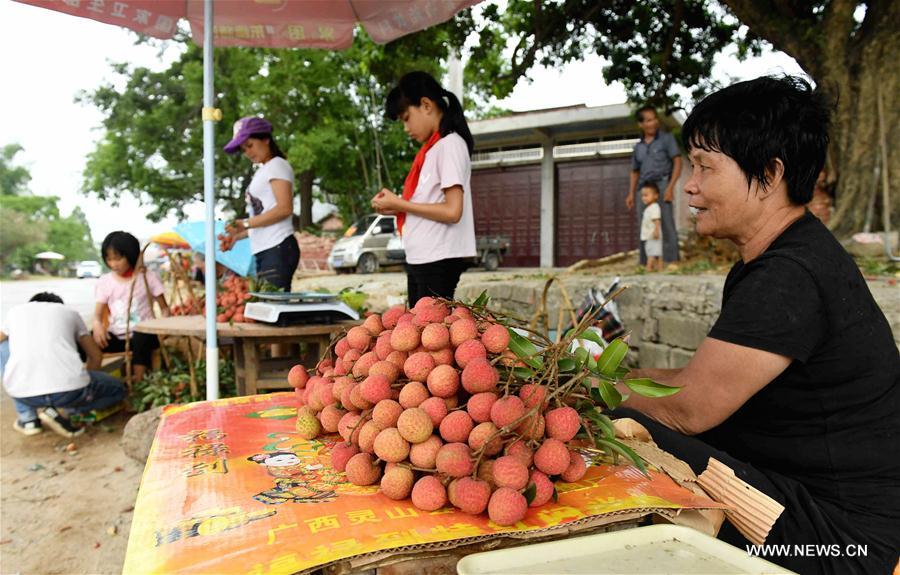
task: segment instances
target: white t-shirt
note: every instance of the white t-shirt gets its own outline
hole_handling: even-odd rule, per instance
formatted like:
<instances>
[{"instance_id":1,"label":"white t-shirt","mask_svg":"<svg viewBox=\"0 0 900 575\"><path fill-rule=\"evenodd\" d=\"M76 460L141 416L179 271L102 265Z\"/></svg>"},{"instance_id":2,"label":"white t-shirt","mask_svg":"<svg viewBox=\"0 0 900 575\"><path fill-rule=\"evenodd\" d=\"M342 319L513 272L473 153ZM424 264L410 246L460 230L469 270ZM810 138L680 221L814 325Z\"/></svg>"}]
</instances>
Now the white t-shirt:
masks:
<instances>
[{"instance_id":1,"label":"white t-shirt","mask_svg":"<svg viewBox=\"0 0 900 575\"><path fill-rule=\"evenodd\" d=\"M272 209L276 204L276 200L270 181L275 180L284 180L288 182L293 192L294 174L291 166L284 158L274 157L258 168L252 179L245 196L249 216L257 216ZM252 254L256 254L278 245L287 237L293 234L293 225L291 215L283 219L267 226L249 229L249 236Z\"/></svg>"},{"instance_id":2,"label":"white t-shirt","mask_svg":"<svg viewBox=\"0 0 900 575\"><path fill-rule=\"evenodd\" d=\"M452 133L443 137L427 152L417 186L411 199L412 203L440 203L445 201L444 189L459 185L464 191L462 216L456 224L447 224L408 214L403 229L403 241L407 262L411 264L424 264L451 258L472 257L476 255L476 248L471 188L471 161L466 143L458 134Z\"/></svg>"},{"instance_id":3,"label":"white t-shirt","mask_svg":"<svg viewBox=\"0 0 900 575\"><path fill-rule=\"evenodd\" d=\"M644 208L641 226L640 241L653 240L653 233L655 229L655 225L654 220L661 220L661 210L658 202L655 202ZM661 239L661 234L659 238L655 239Z\"/></svg>"},{"instance_id":4,"label":"white t-shirt","mask_svg":"<svg viewBox=\"0 0 900 575\"><path fill-rule=\"evenodd\" d=\"M145 286L143 272L136 273L130 311L128 307L129 295L131 288L132 278L122 278L113 273L108 273L101 276L95 286L95 303L106 304L110 310L108 331L120 339L126 337L128 321L132 330L141 321L153 318L153 314L151 298L147 297L146 286L149 286L152 298L156 298L165 293L164 287L159 277L154 271L146 270L147 281Z\"/></svg>"},{"instance_id":5,"label":"white t-shirt","mask_svg":"<svg viewBox=\"0 0 900 575\"><path fill-rule=\"evenodd\" d=\"M12 308L3 319L2 332L9 337L10 356L3 375L3 386L11 397L22 398L81 389L89 383L89 376L78 354L77 339L89 333L84 322L77 312L58 303L44 302L30 302Z\"/></svg>"}]
</instances>

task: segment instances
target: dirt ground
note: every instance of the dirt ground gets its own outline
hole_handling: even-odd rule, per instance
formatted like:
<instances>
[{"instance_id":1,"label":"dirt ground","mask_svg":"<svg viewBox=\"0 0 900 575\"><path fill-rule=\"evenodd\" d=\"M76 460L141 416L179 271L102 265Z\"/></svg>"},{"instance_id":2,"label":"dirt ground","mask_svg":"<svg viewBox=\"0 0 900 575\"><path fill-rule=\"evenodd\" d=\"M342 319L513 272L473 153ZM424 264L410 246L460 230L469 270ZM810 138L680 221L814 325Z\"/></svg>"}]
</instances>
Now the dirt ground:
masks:
<instances>
[{"instance_id":1,"label":"dirt ground","mask_svg":"<svg viewBox=\"0 0 900 575\"><path fill-rule=\"evenodd\" d=\"M120 413L92 426L82 436L69 440L47 430L29 438L12 430L15 414L13 403L4 392L0 409L0 574L105 574L121 573L133 514L133 507L144 466L127 457L118 445L128 416ZM66 450L71 443L75 451Z\"/></svg>"}]
</instances>

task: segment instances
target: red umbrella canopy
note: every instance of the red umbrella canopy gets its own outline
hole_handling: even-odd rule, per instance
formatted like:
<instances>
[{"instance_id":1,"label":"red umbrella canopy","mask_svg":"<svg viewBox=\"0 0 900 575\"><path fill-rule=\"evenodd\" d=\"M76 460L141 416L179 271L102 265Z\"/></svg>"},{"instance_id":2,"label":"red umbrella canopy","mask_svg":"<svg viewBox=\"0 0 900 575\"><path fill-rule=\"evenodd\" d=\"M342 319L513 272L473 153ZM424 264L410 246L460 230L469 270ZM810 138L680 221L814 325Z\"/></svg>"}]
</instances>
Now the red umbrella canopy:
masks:
<instances>
[{"instance_id":1,"label":"red umbrella canopy","mask_svg":"<svg viewBox=\"0 0 900 575\"><path fill-rule=\"evenodd\" d=\"M482 0L226 0L216 2L214 8L214 44L218 46L239 46L342 49L351 46L355 26L360 23L375 42L382 44L445 21L461 10L478 3ZM15 0L20 2L128 28L140 33L163 39L173 38L178 20L185 18L190 24L194 41L202 45L203 29L203 0Z\"/></svg>"}]
</instances>

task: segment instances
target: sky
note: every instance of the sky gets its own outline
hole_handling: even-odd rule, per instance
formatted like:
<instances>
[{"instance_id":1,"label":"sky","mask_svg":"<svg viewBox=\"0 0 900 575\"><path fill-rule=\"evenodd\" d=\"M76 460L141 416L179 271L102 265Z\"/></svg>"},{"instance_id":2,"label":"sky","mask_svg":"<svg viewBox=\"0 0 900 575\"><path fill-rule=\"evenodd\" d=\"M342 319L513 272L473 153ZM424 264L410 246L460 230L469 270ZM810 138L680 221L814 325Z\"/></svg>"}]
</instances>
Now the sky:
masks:
<instances>
[{"instance_id":1,"label":"sky","mask_svg":"<svg viewBox=\"0 0 900 575\"><path fill-rule=\"evenodd\" d=\"M142 239L171 228L178 222L173 218L151 223L145 216L152 210L131 196L123 197L117 205L80 193L81 175L86 159L98 138L102 115L94 107L74 102L79 91L90 90L115 78L109 62L125 61L135 66L164 69L178 51L169 49L161 61L156 47L134 45L136 35L117 27L6 0L0 0L0 75L5 80L0 91L0 146L16 142L25 148L15 159L16 164L25 166L31 173L30 189L37 195L59 196L62 215L68 215L75 206L80 206L88 218L94 240L99 243L109 232L124 228ZM521 80L511 95L496 105L518 111L582 104L596 106L625 102L625 92L620 84L605 85L601 75L602 60L594 55L559 69L534 68L529 74L531 81ZM719 78L747 79L767 73L803 73L796 62L784 53L767 51L761 57L739 62L731 55L719 55L712 76ZM186 208L189 219L202 219L205 214L201 203ZM216 139L225 141L221 126Z\"/></svg>"}]
</instances>

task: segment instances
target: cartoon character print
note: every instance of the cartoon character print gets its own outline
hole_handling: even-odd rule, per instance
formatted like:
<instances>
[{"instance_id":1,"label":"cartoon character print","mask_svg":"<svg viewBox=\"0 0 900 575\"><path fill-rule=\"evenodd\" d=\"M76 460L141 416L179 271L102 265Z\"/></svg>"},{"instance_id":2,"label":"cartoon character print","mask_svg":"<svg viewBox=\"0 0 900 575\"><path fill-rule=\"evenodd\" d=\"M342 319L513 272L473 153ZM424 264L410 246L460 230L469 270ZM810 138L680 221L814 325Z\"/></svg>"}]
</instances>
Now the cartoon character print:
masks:
<instances>
[{"instance_id":1,"label":"cartoon character print","mask_svg":"<svg viewBox=\"0 0 900 575\"><path fill-rule=\"evenodd\" d=\"M265 466L268 474L274 478L274 487L253 496L255 500L268 505L277 505L285 502L304 503L315 503L332 501L336 496L323 474L324 465L319 464L311 465L306 463L295 453L287 451L279 451L252 455L247 459Z\"/></svg>"},{"instance_id":2,"label":"cartoon character print","mask_svg":"<svg viewBox=\"0 0 900 575\"><path fill-rule=\"evenodd\" d=\"M116 300L109 300L108 305L110 311L109 316L109 320L110 324L109 328L111 332L120 333L124 333L127 329L127 324L130 318L130 324L133 328L140 320L138 309L138 303L137 299L139 295L136 287L132 302L131 309L129 315L128 305L128 301Z\"/></svg>"},{"instance_id":3,"label":"cartoon character print","mask_svg":"<svg viewBox=\"0 0 900 575\"><path fill-rule=\"evenodd\" d=\"M246 201L250 207L251 215L254 216L260 215L263 211L264 207L262 201L248 191L246 193Z\"/></svg>"}]
</instances>

